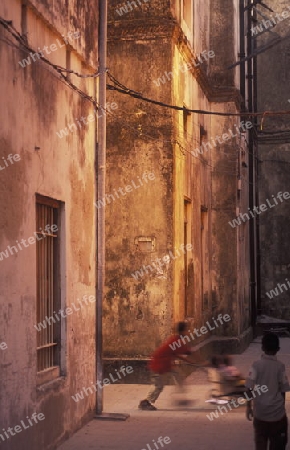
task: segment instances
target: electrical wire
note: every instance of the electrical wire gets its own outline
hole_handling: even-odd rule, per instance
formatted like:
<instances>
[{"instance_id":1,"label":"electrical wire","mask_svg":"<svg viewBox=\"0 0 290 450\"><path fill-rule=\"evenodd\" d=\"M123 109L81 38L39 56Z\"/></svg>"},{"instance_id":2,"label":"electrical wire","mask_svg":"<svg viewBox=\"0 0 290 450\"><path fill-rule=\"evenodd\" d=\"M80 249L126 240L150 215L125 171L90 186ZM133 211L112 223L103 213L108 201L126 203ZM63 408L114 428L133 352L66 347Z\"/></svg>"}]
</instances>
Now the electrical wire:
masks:
<instances>
[{"instance_id":1,"label":"electrical wire","mask_svg":"<svg viewBox=\"0 0 290 450\"><path fill-rule=\"evenodd\" d=\"M22 50L26 51L27 54L39 55L39 59L41 59L53 66L55 69L61 73L63 72L73 74L81 78L95 78L100 76L101 72L95 72L92 74L81 74L71 69L68 69L58 65L52 63L43 56L42 51L37 52L28 46L26 39L21 35L13 25L12 21L8 21L0 17L0 24L10 32L13 36L21 45L23 47Z\"/></svg>"},{"instance_id":2,"label":"electrical wire","mask_svg":"<svg viewBox=\"0 0 290 450\"><path fill-rule=\"evenodd\" d=\"M54 70L58 75L57 79L79 94L83 99L87 100L94 105L96 110L100 110L105 113L110 113L106 109L101 107L96 100L88 94L79 88L66 77L63 72L68 72L67 68L64 68L51 62L46 58L40 55L40 57L37 62L41 61L46 64L49 68ZM4 19L0 17L0 23L14 38L20 45L19 46L10 41L6 39L0 39L9 45L19 50L24 51L27 53L37 53L31 48L27 45L25 38L14 28L11 22ZM96 78L96 72L89 77ZM80 78L88 78L85 74ZM78 74L75 71L74 75Z\"/></svg>"},{"instance_id":3,"label":"electrical wire","mask_svg":"<svg viewBox=\"0 0 290 450\"><path fill-rule=\"evenodd\" d=\"M265 160L260 160L258 161L262 163L265 162L274 162L286 164L290 164L290 161L281 160L269 159L263 159Z\"/></svg>"},{"instance_id":4,"label":"electrical wire","mask_svg":"<svg viewBox=\"0 0 290 450\"><path fill-rule=\"evenodd\" d=\"M194 147L188 142L182 143L177 139L167 140L169 139L162 139L162 141L156 139L156 137L149 134L143 131L140 134L140 131L122 119L123 115L122 114L118 115L114 112L110 111L110 115L114 117L114 119L118 121L123 127L133 131L136 135L136 138L146 138L151 140L164 143L168 143L172 145L175 144L179 147L184 157L187 153L194 159L198 159L204 164L213 169L215 169L201 154L197 155L192 153ZM224 162L233 162L236 160L228 160ZM224 173L233 173L225 171ZM120 109L117 110L120 111Z\"/></svg>"},{"instance_id":5,"label":"electrical wire","mask_svg":"<svg viewBox=\"0 0 290 450\"><path fill-rule=\"evenodd\" d=\"M282 111L269 111L253 113L248 112L234 113L225 113L202 110L196 110L174 105L171 105L148 98L137 92L127 87L121 83L106 69L107 72L110 79L116 86L107 85L108 90L115 90L123 94L129 95L135 98L164 107L180 111L190 112L192 113L208 115L215 115L227 117L241 117L239 116L248 117L255 117L269 115L286 115L290 114L290 110ZM13 26L11 21L7 21L0 17L0 24L9 31L20 44L23 49L30 53L35 51L27 45L26 41L23 37ZM70 73L83 78L95 78L101 74L97 73L87 75L79 74L79 73L52 63L46 58L40 55L40 59L55 69L59 74L63 76L63 72ZM66 78L67 84L77 91L79 89ZM95 102L92 98L83 92L81 93L86 96L88 100Z\"/></svg>"},{"instance_id":6,"label":"electrical wire","mask_svg":"<svg viewBox=\"0 0 290 450\"><path fill-rule=\"evenodd\" d=\"M195 138L197 137L190 134L189 136L191 140L188 139L182 136L183 144L177 139L170 140L163 139L162 142L167 142L171 144L176 144L178 145L183 156L189 153L191 157L199 160L203 163L214 169L214 167L207 162L205 158L202 154L195 154L196 151L198 151L197 147L199 148L201 147L200 142ZM118 107L118 111L122 114L118 117L114 114L115 118L117 118L119 123L123 124L124 127L131 129L136 133L138 133L138 138L145 136L156 141L156 137L150 135L142 130L142 134L122 119L123 115L128 114L128 112L119 108ZM176 123L175 127L180 129L183 135L184 129L179 123L177 119L173 117L173 119ZM246 146L242 149L249 154L251 154L256 157ZM234 163L237 158L233 159L227 158L226 163ZM194 140L199 146L195 147L191 144ZM219 154L220 153L231 156L231 154L224 152L219 150ZM197 122L193 121L198 128L199 128L199 124ZM205 154L208 151L203 149ZM237 149L236 144L233 146ZM240 135L240 139L244 136ZM226 171L223 173L231 173Z\"/></svg>"},{"instance_id":7,"label":"electrical wire","mask_svg":"<svg viewBox=\"0 0 290 450\"><path fill-rule=\"evenodd\" d=\"M159 106L168 108L189 113L201 114L208 115L214 115L228 117L259 117L259 116L263 117L266 115L272 116L285 115L290 115L290 110L276 111L255 112L257 113L250 112L230 113L215 112L204 110L189 109L184 106L171 105L146 97L139 93L125 86L118 81L109 71L107 73L109 78L115 85L108 84L106 89L116 91L125 95L128 95L134 98L142 100L149 103L155 104Z\"/></svg>"},{"instance_id":8,"label":"electrical wire","mask_svg":"<svg viewBox=\"0 0 290 450\"><path fill-rule=\"evenodd\" d=\"M240 65L260 54L286 40L290 38L290 34L287 35L283 37L279 36L275 38L269 43L259 47L249 55L232 64L232 65L228 67L229 70L235 68L235 67ZM255 115L261 115L261 113L255 113ZM251 114L254 115L254 113Z\"/></svg>"},{"instance_id":9,"label":"electrical wire","mask_svg":"<svg viewBox=\"0 0 290 450\"><path fill-rule=\"evenodd\" d=\"M41 55L40 56L39 61L41 60L52 69L57 72L58 76L57 79L78 93L83 98L89 101L94 105L96 109L100 109L99 105L93 98L73 84L68 78L64 76L64 72L73 74L82 78L95 78L100 75L100 73L96 73L89 75L84 75L74 71L66 69L58 65L51 63L48 59ZM20 47L8 40L0 39L8 44L27 53L36 52L27 45L25 38L15 29L10 21L7 21L0 17L0 24L17 40L20 45ZM214 174L216 172L229 173L233 175L232 171L217 171L212 165L207 162L205 158L200 155L195 155L187 148L192 148L192 142L186 142L186 147L180 143L177 139L173 140L162 140L162 142L167 142L173 144L177 144L182 151L184 157L187 152L192 157L198 158L203 164L205 164L212 169ZM121 90L143 100L147 99L145 97L135 91L129 89L117 80L106 70L110 79L119 86ZM206 114L212 114L211 112L200 110L192 110L182 107L176 107L148 99L146 100L161 105L159 106L171 107L175 110L193 112L198 112ZM156 141L156 137L143 132L140 135L140 131L125 123L126 128L133 130L138 133L138 137L146 137L152 140ZM226 116L241 116L246 114L217 113L213 113L214 114ZM101 109L111 116L115 117L116 115L111 111L101 108ZM192 136L193 139L198 142L196 138Z\"/></svg>"},{"instance_id":10,"label":"electrical wire","mask_svg":"<svg viewBox=\"0 0 290 450\"><path fill-rule=\"evenodd\" d=\"M186 146L182 145L177 139L173 140L175 139L170 140L162 139L162 141L172 144L178 144L184 155L189 152L193 159L194 158L198 159L204 163L205 161L204 157L201 157L201 154L194 154L201 147L200 143L196 137L189 133L190 140L185 138L183 135L182 140L185 141ZM156 137L149 134L143 131L141 132L132 126L127 124L127 122L123 120L124 115L128 114L128 112L119 108L118 109L119 115L112 113L117 120L126 128L131 129L136 135L139 139L142 135L144 137L148 137L149 139L156 140ZM173 118L176 124L175 126L181 130L181 134L183 134L183 127L179 124L177 119ZM248 154L252 154L254 156L252 152L249 151L248 147L244 147ZM197 145L195 148L192 144L193 140ZM228 153L221 151L218 152L227 155ZM194 122L197 127L200 126L195 122ZM205 149L203 153L208 153ZM132 113L133 116L136 113ZM234 160L231 161L234 162Z\"/></svg>"}]
</instances>

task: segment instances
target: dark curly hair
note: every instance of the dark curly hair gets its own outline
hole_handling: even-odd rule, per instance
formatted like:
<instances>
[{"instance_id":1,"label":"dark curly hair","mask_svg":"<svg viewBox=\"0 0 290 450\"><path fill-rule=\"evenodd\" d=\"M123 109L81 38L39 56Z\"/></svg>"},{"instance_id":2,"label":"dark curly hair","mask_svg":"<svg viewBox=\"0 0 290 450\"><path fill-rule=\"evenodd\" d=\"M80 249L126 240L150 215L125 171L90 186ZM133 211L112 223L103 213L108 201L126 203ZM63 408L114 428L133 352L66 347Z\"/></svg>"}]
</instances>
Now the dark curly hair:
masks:
<instances>
[{"instance_id":1,"label":"dark curly hair","mask_svg":"<svg viewBox=\"0 0 290 450\"><path fill-rule=\"evenodd\" d=\"M264 351L269 352L278 352L279 348L280 348L279 343L279 339L277 335L277 334L270 332L266 334L265 334L262 339L262 347Z\"/></svg>"}]
</instances>

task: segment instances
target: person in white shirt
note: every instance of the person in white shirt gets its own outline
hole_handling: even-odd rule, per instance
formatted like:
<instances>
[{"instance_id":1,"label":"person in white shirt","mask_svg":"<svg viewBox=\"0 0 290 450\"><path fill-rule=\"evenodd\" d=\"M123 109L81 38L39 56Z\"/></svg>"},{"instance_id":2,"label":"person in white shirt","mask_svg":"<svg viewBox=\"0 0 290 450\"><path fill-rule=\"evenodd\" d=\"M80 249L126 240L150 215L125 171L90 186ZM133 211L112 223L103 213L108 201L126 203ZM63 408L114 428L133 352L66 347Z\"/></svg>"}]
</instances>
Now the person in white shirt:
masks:
<instances>
[{"instance_id":1,"label":"person in white shirt","mask_svg":"<svg viewBox=\"0 0 290 450\"><path fill-rule=\"evenodd\" d=\"M246 383L247 393L246 391L247 403L246 416L248 420L254 419L253 423L254 427L256 450L268 450L268 443L271 450L285 450L288 438L287 432L288 424L285 407L285 394L290 388L285 369L285 365L281 362L277 360L276 354L280 349L278 336L273 333L268 333L263 336L262 343L262 349L264 353L259 361L254 362L250 370Z\"/></svg>"}]
</instances>

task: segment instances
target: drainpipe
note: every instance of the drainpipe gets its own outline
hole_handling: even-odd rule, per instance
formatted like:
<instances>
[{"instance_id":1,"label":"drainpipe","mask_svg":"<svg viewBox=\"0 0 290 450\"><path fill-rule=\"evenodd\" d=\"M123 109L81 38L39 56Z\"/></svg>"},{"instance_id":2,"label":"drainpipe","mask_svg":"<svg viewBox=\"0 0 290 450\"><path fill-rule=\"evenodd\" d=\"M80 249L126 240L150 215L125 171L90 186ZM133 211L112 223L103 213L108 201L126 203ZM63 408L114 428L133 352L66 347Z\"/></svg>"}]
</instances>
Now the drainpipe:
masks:
<instances>
[{"instance_id":1,"label":"drainpipe","mask_svg":"<svg viewBox=\"0 0 290 450\"><path fill-rule=\"evenodd\" d=\"M96 208L97 214L97 244L96 257L97 265L96 310L96 328L95 332L96 346L96 377L98 385L96 399L96 412L95 419L106 420L120 420L125 421L131 415L124 413L103 413L103 389L98 386L103 386L103 351L102 328L103 305L105 278L105 206L101 208ZM98 201L105 197L106 161L106 95L107 31L107 0L99 0L99 71L100 75L99 77L98 94L100 114L98 116L98 142L96 148L96 154L95 156L97 181L96 179L97 192L96 196Z\"/></svg>"},{"instance_id":2,"label":"drainpipe","mask_svg":"<svg viewBox=\"0 0 290 450\"><path fill-rule=\"evenodd\" d=\"M245 58L245 17L244 6L245 0L239 0L239 47L240 45L238 57L242 60ZM246 108L246 95L245 72L245 62L241 62L239 68L240 66L240 92L242 100L241 101L241 112L245 112ZM240 335L241 327L241 307L239 295L239 288L237 291L238 295L237 297L238 319L238 336ZM238 228L236 237L237 255L237 262L239 265L240 253L240 234L241 232ZM240 160L241 160L240 147L238 150L238 183L241 183L241 169ZM241 203L241 186L238 185L237 198L237 205L240 209ZM242 284L244 277L241 276L240 280L240 284ZM246 121L246 117L241 117L240 121L241 120ZM239 273L238 275L238 284L239 282Z\"/></svg>"},{"instance_id":3,"label":"drainpipe","mask_svg":"<svg viewBox=\"0 0 290 450\"><path fill-rule=\"evenodd\" d=\"M240 51L238 56L241 59L245 58L245 24L244 13L245 15L244 8L244 0L240 0L239 5L240 28ZM242 103L241 108L244 113L245 110L245 98L246 94L245 87L245 62L240 63L240 91L242 99ZM244 117L243 120L245 119Z\"/></svg>"},{"instance_id":4,"label":"drainpipe","mask_svg":"<svg viewBox=\"0 0 290 450\"><path fill-rule=\"evenodd\" d=\"M105 112L106 104L106 67L107 45L107 0L99 0L99 74L100 72L98 90L99 109L98 130L97 134L98 138L98 142L96 147L97 181L97 200L102 200L105 196L106 159L106 116ZM99 382L103 384L103 352L102 329L103 303L105 276L105 206L101 208L96 208L97 212L97 252L96 256L97 266L97 281L96 296L97 300L96 305L96 369L98 386L100 386ZM97 414L102 414L103 408L103 389L97 388L96 411Z\"/></svg>"},{"instance_id":5,"label":"drainpipe","mask_svg":"<svg viewBox=\"0 0 290 450\"><path fill-rule=\"evenodd\" d=\"M257 251L256 249L257 270L256 268L257 284L257 313L260 314L261 312L261 276L260 271L261 265L260 242L260 229L259 214L256 217L256 238L257 240L256 245ZM254 145L256 148L255 156L256 166L255 178L256 180L256 204L260 204L259 197L259 188L258 184L259 180L259 170L258 137L258 119L256 116L254 119L254 130L256 130L256 135L254 141ZM258 112L258 66L257 55L253 59L253 104L254 112ZM257 41L256 37L253 37L253 46L255 52L257 48ZM254 20L257 20L257 13L254 8Z\"/></svg>"},{"instance_id":6,"label":"drainpipe","mask_svg":"<svg viewBox=\"0 0 290 450\"><path fill-rule=\"evenodd\" d=\"M251 325L255 331L257 312L257 264L256 257L257 259L256 248L257 243L256 228L256 219L254 218L249 221L250 260L250 282L251 304ZM249 204L250 210L253 210L256 200L256 181L255 177L256 171L255 157L254 132L254 127L249 132ZM250 58L247 63L248 108L249 112L254 112L253 101L253 62ZM253 53L253 39L251 35L252 13L252 0L248 0L247 24L247 54L249 55Z\"/></svg>"}]
</instances>

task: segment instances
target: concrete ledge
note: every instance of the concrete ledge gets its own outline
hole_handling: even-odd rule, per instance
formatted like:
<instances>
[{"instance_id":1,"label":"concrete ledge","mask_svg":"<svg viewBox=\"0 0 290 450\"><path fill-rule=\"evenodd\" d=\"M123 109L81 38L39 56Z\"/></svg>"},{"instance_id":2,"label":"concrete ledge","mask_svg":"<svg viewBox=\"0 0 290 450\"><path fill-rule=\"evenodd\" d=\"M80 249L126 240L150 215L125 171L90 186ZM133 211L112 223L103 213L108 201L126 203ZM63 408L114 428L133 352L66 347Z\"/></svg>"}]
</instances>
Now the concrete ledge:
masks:
<instances>
[{"instance_id":1,"label":"concrete ledge","mask_svg":"<svg viewBox=\"0 0 290 450\"><path fill-rule=\"evenodd\" d=\"M104 378L108 378L110 373L114 376L121 366L130 366L133 368L133 372L119 379L114 383L118 384L151 384L150 376L150 372L147 365L150 358L149 357L139 358L125 357L121 358L115 357L105 357L103 361L104 363ZM253 338L253 329L250 327L237 337L226 337L212 336L195 346L200 355L206 360L213 354L241 354L249 345ZM184 372L190 374L192 371L192 367L184 365Z\"/></svg>"},{"instance_id":2,"label":"concrete ledge","mask_svg":"<svg viewBox=\"0 0 290 450\"><path fill-rule=\"evenodd\" d=\"M281 321L277 322L265 322L257 323L256 327L255 328L256 335L260 336L267 332L271 331L276 332L279 336L288 335L289 337L290 329L290 322L284 322Z\"/></svg>"}]
</instances>

